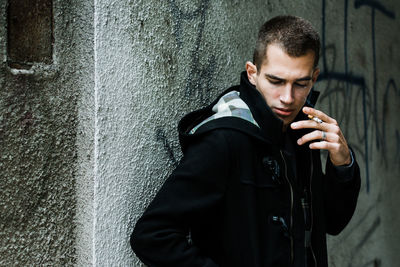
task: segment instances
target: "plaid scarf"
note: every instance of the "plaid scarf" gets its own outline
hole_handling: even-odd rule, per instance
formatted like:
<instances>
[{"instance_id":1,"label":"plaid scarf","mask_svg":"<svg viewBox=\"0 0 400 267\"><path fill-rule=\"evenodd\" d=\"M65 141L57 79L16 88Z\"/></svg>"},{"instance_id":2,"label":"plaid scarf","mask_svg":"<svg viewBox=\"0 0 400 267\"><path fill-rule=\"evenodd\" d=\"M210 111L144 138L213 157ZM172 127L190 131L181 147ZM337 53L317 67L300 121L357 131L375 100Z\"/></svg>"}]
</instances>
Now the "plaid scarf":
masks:
<instances>
[{"instance_id":1,"label":"plaid scarf","mask_svg":"<svg viewBox=\"0 0 400 267\"><path fill-rule=\"evenodd\" d=\"M224 117L237 117L248 121L259 127L259 126L253 117L249 108L245 102L240 98L238 91L231 91L220 98L218 102L213 106L212 111L216 113L209 117L193 128L189 133L192 134L202 125L212 120Z\"/></svg>"}]
</instances>

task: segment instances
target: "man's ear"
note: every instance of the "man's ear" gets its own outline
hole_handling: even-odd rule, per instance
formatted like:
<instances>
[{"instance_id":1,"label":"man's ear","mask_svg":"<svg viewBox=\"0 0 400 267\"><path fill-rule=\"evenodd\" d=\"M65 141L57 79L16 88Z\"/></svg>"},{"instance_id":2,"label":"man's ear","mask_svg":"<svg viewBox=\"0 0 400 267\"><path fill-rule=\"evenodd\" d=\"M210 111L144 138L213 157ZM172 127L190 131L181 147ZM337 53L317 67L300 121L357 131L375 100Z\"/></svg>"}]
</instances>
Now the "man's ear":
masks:
<instances>
[{"instance_id":1,"label":"man's ear","mask_svg":"<svg viewBox=\"0 0 400 267\"><path fill-rule=\"evenodd\" d=\"M320 69L318 68L319 67L315 68L312 79L313 84L316 82L318 77L320 73Z\"/></svg>"},{"instance_id":2,"label":"man's ear","mask_svg":"<svg viewBox=\"0 0 400 267\"><path fill-rule=\"evenodd\" d=\"M252 62L248 61L246 63L246 70L248 78L248 79L252 85L256 86L257 76L257 67Z\"/></svg>"}]
</instances>

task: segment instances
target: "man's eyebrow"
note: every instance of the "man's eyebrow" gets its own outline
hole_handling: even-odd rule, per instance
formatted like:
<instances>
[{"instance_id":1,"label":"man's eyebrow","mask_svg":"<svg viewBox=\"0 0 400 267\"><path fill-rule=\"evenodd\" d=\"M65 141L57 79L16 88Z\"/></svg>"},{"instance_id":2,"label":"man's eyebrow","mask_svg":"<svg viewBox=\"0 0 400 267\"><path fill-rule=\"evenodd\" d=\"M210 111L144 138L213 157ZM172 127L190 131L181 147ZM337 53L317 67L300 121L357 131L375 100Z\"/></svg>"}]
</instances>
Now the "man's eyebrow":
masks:
<instances>
[{"instance_id":1,"label":"man's eyebrow","mask_svg":"<svg viewBox=\"0 0 400 267\"><path fill-rule=\"evenodd\" d=\"M271 74L265 74L266 77L272 79L281 81L285 81L285 79L275 76Z\"/></svg>"},{"instance_id":2,"label":"man's eyebrow","mask_svg":"<svg viewBox=\"0 0 400 267\"><path fill-rule=\"evenodd\" d=\"M304 77L303 77L296 80L296 82L301 81L308 81L312 79L312 77L308 76Z\"/></svg>"},{"instance_id":3,"label":"man's eyebrow","mask_svg":"<svg viewBox=\"0 0 400 267\"><path fill-rule=\"evenodd\" d=\"M282 81L286 81L286 79L278 77L274 75L270 74L265 74L266 77L270 79ZM295 80L296 82L303 81L307 81L312 80L312 77L310 76L305 76L307 77L303 77Z\"/></svg>"}]
</instances>

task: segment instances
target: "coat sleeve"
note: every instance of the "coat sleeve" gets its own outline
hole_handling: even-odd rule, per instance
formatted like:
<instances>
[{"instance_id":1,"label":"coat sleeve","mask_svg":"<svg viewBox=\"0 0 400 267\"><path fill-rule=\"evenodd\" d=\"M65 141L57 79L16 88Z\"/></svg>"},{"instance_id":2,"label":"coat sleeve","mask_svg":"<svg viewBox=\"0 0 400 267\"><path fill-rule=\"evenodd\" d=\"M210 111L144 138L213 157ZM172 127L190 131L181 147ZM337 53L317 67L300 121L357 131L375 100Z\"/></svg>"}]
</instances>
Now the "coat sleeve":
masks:
<instances>
[{"instance_id":1,"label":"coat sleeve","mask_svg":"<svg viewBox=\"0 0 400 267\"><path fill-rule=\"evenodd\" d=\"M325 186L324 190L326 198L325 199L325 216L327 229L327 233L333 235L339 234L349 222L353 215L355 210L359 193L361 181L360 176L360 170L355 157L354 152L352 152L352 157L353 161L351 167L349 167L344 171L335 167L328 158L326 165Z\"/></svg>"},{"instance_id":2,"label":"coat sleeve","mask_svg":"<svg viewBox=\"0 0 400 267\"><path fill-rule=\"evenodd\" d=\"M230 155L227 143L221 131L213 131L200 138L188 147L183 158L178 166L166 181L136 225L130 239L131 247L142 262L149 266L208 266L218 266L194 244L189 243L187 237L191 225L205 217L216 207L223 197L226 185L226 180L229 170L229 159Z\"/></svg>"}]
</instances>

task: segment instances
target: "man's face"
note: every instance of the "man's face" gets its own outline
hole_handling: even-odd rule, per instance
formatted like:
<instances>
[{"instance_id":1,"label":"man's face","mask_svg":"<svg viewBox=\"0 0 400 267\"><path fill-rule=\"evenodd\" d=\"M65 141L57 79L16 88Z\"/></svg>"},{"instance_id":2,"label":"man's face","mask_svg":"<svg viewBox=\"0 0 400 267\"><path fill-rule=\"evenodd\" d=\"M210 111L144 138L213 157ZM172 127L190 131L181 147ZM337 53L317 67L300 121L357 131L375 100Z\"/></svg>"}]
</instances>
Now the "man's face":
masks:
<instances>
[{"instance_id":1,"label":"man's face","mask_svg":"<svg viewBox=\"0 0 400 267\"><path fill-rule=\"evenodd\" d=\"M250 62L246 62L246 68L249 80L262 95L270 109L284 122L284 130L292 122L304 104L309 93L319 74L319 69L314 69L314 53L310 52L303 56L297 57L291 57L287 54L276 44L271 44L267 46L266 57L261 68L258 72L256 66Z\"/></svg>"}]
</instances>

